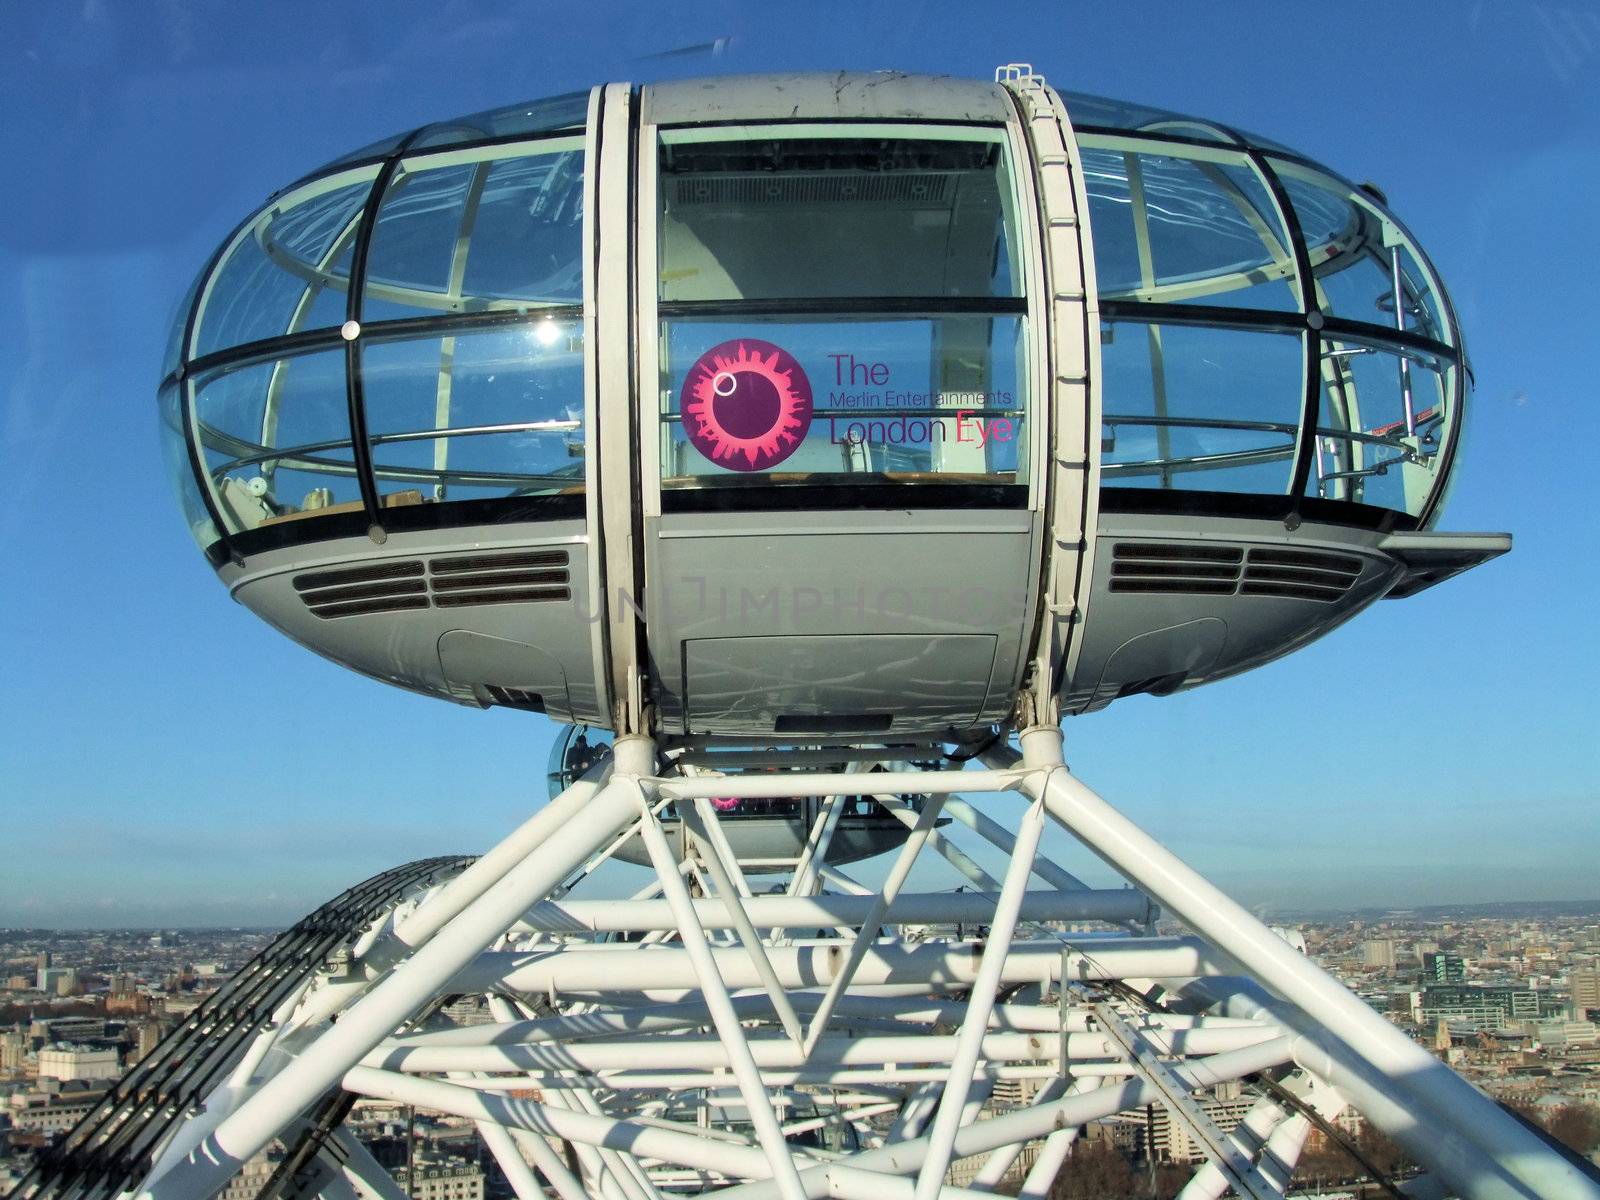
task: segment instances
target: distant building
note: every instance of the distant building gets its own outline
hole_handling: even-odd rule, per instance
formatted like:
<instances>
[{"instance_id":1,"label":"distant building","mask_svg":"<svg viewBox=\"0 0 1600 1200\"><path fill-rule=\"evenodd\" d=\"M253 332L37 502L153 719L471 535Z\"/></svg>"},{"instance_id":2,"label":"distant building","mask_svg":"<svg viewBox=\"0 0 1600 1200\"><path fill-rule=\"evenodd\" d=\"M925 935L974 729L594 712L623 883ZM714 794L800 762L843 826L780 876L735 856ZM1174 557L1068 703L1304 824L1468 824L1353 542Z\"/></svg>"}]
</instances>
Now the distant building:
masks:
<instances>
[{"instance_id":1,"label":"distant building","mask_svg":"<svg viewBox=\"0 0 1600 1200\"><path fill-rule=\"evenodd\" d=\"M1204 1161L1207 1154L1182 1123L1173 1121L1170 1112L1163 1106L1158 1104L1148 1108L1141 1119L1126 1115L1109 1124L1112 1144L1119 1149L1132 1154L1153 1156L1157 1162L1188 1163ZM1220 1085L1214 1092L1195 1098L1201 1109L1224 1134L1233 1133L1258 1098L1248 1094L1236 1083Z\"/></svg>"},{"instance_id":2,"label":"distant building","mask_svg":"<svg viewBox=\"0 0 1600 1200\"><path fill-rule=\"evenodd\" d=\"M81 1042L101 1039L107 1036L107 1026L104 1018L85 1016L62 1017L35 1019L30 1025L29 1036L35 1040L48 1043L57 1042Z\"/></svg>"},{"instance_id":3,"label":"distant building","mask_svg":"<svg viewBox=\"0 0 1600 1200\"><path fill-rule=\"evenodd\" d=\"M1543 1047L1550 1050L1561 1051L1576 1047L1593 1046L1600 1044L1600 1027L1589 1021L1555 1021L1538 1023L1532 1027L1534 1035Z\"/></svg>"},{"instance_id":4,"label":"distant building","mask_svg":"<svg viewBox=\"0 0 1600 1200\"><path fill-rule=\"evenodd\" d=\"M276 1143L260 1152L245 1162L217 1196L217 1200L254 1200L261 1192L283 1161L283 1151Z\"/></svg>"},{"instance_id":5,"label":"distant building","mask_svg":"<svg viewBox=\"0 0 1600 1200\"><path fill-rule=\"evenodd\" d=\"M105 1005L106 1013L114 1015L144 1015L149 1013L151 1008L151 998L146 994L134 991L114 992L108 996Z\"/></svg>"},{"instance_id":6,"label":"distant building","mask_svg":"<svg viewBox=\"0 0 1600 1200\"><path fill-rule=\"evenodd\" d=\"M72 968L61 968L44 966L37 969L35 987L40 991L50 995L71 995L78 987L77 971Z\"/></svg>"},{"instance_id":7,"label":"distant building","mask_svg":"<svg viewBox=\"0 0 1600 1200\"><path fill-rule=\"evenodd\" d=\"M70 1043L59 1043L42 1048L38 1054L38 1074L41 1079L51 1078L63 1081L83 1081L116 1080L121 1074L118 1051L111 1047L88 1046Z\"/></svg>"},{"instance_id":8,"label":"distant building","mask_svg":"<svg viewBox=\"0 0 1600 1200\"><path fill-rule=\"evenodd\" d=\"M1366 966L1387 969L1393 969L1398 961L1394 939L1372 939L1363 942L1363 961Z\"/></svg>"},{"instance_id":9,"label":"distant building","mask_svg":"<svg viewBox=\"0 0 1600 1200\"><path fill-rule=\"evenodd\" d=\"M1017 1108L1026 1107L1032 1104L1036 1095L1040 1089L1042 1081L1034 1078L998 1079L993 1086L993 1102L995 1106Z\"/></svg>"},{"instance_id":10,"label":"distant building","mask_svg":"<svg viewBox=\"0 0 1600 1200\"><path fill-rule=\"evenodd\" d=\"M51 1134L69 1130L85 1117L106 1095L106 1087L100 1086L66 1090L56 1093L37 1092L16 1094L11 1097L10 1115L15 1129Z\"/></svg>"},{"instance_id":11,"label":"distant building","mask_svg":"<svg viewBox=\"0 0 1600 1200\"><path fill-rule=\"evenodd\" d=\"M137 1057L142 1059L150 1054L173 1027L171 1022L156 1020L145 1023L139 1029L137 1040Z\"/></svg>"},{"instance_id":12,"label":"distant building","mask_svg":"<svg viewBox=\"0 0 1600 1200\"><path fill-rule=\"evenodd\" d=\"M415 1163L410 1173L403 1167L393 1173L397 1181L412 1200L484 1200L485 1176L478 1164L461 1159L449 1159L442 1161Z\"/></svg>"},{"instance_id":13,"label":"distant building","mask_svg":"<svg viewBox=\"0 0 1600 1200\"><path fill-rule=\"evenodd\" d=\"M1422 972L1425 982L1442 984L1463 983L1466 977L1464 958L1439 951L1422 954Z\"/></svg>"},{"instance_id":14,"label":"distant building","mask_svg":"<svg viewBox=\"0 0 1600 1200\"><path fill-rule=\"evenodd\" d=\"M1569 975L1569 985L1572 1006L1577 1009L1600 1009L1600 969L1592 967L1574 969Z\"/></svg>"},{"instance_id":15,"label":"distant building","mask_svg":"<svg viewBox=\"0 0 1600 1200\"><path fill-rule=\"evenodd\" d=\"M487 1005L480 996L463 996L445 1006L443 1012L459 1026L475 1026L493 1023L494 1018Z\"/></svg>"},{"instance_id":16,"label":"distant building","mask_svg":"<svg viewBox=\"0 0 1600 1200\"><path fill-rule=\"evenodd\" d=\"M1426 987L1411 996L1412 1019L1421 1024L1443 1019L1455 1025L1484 1030L1502 1029L1510 1022L1531 1022L1563 1016L1566 1006L1551 993L1512 987L1482 987L1460 984L1439 984Z\"/></svg>"},{"instance_id":17,"label":"distant building","mask_svg":"<svg viewBox=\"0 0 1600 1200\"><path fill-rule=\"evenodd\" d=\"M8 1074L17 1074L23 1071L30 1045L30 1040L19 1028L0 1033L0 1072Z\"/></svg>"}]
</instances>

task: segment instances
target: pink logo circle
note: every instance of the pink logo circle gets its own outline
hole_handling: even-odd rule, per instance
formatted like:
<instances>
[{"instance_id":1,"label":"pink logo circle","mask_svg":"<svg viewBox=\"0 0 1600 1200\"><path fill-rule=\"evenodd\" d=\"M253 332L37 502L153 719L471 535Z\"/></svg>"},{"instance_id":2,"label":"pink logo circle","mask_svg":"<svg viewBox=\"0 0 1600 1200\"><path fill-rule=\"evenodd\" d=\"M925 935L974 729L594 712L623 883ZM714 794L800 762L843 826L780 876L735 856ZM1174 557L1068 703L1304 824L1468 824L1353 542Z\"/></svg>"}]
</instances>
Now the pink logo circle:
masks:
<instances>
[{"instance_id":1,"label":"pink logo circle","mask_svg":"<svg viewBox=\"0 0 1600 1200\"><path fill-rule=\"evenodd\" d=\"M711 462L737 472L766 471L787 458L798 448L811 424L813 409L811 384L799 362L783 348L762 340L743 338L718 344L700 356L687 373L680 398L686 434L693 445Z\"/></svg>"}]
</instances>

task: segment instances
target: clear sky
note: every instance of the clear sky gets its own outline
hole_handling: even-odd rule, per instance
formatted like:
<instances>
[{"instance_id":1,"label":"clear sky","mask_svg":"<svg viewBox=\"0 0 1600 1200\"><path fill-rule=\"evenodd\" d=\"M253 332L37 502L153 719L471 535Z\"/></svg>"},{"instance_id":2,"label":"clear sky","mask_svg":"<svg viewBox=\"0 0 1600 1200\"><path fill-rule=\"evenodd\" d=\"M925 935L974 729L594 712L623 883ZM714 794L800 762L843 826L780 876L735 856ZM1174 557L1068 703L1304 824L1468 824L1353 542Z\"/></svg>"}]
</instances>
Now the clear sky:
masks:
<instances>
[{"instance_id":1,"label":"clear sky","mask_svg":"<svg viewBox=\"0 0 1600 1200\"><path fill-rule=\"evenodd\" d=\"M1514 531L1514 555L1406 602L1385 602L1312 648L1250 675L1170 699L1137 698L1068 725L1068 759L1084 778L1246 901L1272 911L1291 907L1600 897L1595 617L1600 571L1593 497L1600 474L1593 284L1600 254L1600 11L1583 4L1143 4L751 4L189 3L8 4L0 47L0 156L8 179L0 212L0 638L0 925L286 923L354 881L413 856L485 849L541 801L550 724L522 713L470 711L386 688L306 653L230 602L188 539L164 478L156 438L155 381L173 307L212 247L272 190L344 151L431 120L612 80L781 69L894 68L988 77L997 63L1028 59L1055 84L1215 117L1289 144L1354 178L1376 181L1434 258L1459 307L1479 385L1446 529ZM652 56L729 35L718 58Z\"/></svg>"}]
</instances>

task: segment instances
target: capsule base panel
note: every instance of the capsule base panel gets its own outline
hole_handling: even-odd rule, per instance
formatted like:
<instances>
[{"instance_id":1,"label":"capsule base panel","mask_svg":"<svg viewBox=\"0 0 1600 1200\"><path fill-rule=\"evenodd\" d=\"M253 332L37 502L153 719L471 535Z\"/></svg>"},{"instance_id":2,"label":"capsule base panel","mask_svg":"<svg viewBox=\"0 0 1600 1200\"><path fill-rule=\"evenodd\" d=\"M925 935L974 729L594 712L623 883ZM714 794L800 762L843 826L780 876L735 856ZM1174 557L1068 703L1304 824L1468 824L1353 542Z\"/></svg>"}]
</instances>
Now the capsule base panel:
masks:
<instances>
[{"instance_id":1,"label":"capsule base panel","mask_svg":"<svg viewBox=\"0 0 1600 1200\"><path fill-rule=\"evenodd\" d=\"M368 539L341 539L257 554L220 572L236 599L291 638L350 669L405 689L469 705L509 707L545 713L557 720L608 723L596 690L590 650L594 602L589 588L588 547L582 522L549 522L532 531L527 526L391 535L380 549Z\"/></svg>"},{"instance_id":2,"label":"capsule base panel","mask_svg":"<svg viewBox=\"0 0 1600 1200\"><path fill-rule=\"evenodd\" d=\"M664 516L648 546L647 624L655 701L664 732L718 736L800 737L806 734L929 734L968 730L1004 719L1014 705L1036 591L1037 518L1029 512L827 512L828 532L818 531L818 513L716 513Z\"/></svg>"}]
</instances>

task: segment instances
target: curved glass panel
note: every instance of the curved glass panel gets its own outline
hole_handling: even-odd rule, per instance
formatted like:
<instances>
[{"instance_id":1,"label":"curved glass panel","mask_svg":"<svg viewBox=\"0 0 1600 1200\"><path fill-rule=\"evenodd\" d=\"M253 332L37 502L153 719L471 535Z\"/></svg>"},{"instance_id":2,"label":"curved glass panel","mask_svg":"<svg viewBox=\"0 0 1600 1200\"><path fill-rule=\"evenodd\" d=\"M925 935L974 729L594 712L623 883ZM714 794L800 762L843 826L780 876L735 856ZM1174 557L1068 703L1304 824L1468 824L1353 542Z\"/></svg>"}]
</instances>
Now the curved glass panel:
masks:
<instances>
[{"instance_id":1,"label":"curved glass panel","mask_svg":"<svg viewBox=\"0 0 1600 1200\"><path fill-rule=\"evenodd\" d=\"M547 785L549 798L553 800L580 778L604 757L610 754L614 736L611 731L583 725L572 725L558 731L552 742L547 761Z\"/></svg>"},{"instance_id":2,"label":"curved glass panel","mask_svg":"<svg viewBox=\"0 0 1600 1200\"><path fill-rule=\"evenodd\" d=\"M1120 321L1105 324L1102 339L1103 437L1102 442L1102 486L1129 487L1286 495L1290 490L1305 390L1304 351L1300 335Z\"/></svg>"},{"instance_id":3,"label":"curved glass panel","mask_svg":"<svg viewBox=\"0 0 1600 1200\"><path fill-rule=\"evenodd\" d=\"M344 166L360 163L366 163L386 157L400 148L410 136L410 132L402 132L382 138L332 160L310 174L307 178L323 175Z\"/></svg>"},{"instance_id":4,"label":"curved glass panel","mask_svg":"<svg viewBox=\"0 0 1600 1200\"><path fill-rule=\"evenodd\" d=\"M184 361L184 339L188 329L188 318L193 309L196 298L209 273L203 271L190 285L170 315L169 333L162 360L161 378L165 380L172 377Z\"/></svg>"},{"instance_id":5,"label":"curved glass panel","mask_svg":"<svg viewBox=\"0 0 1600 1200\"><path fill-rule=\"evenodd\" d=\"M1074 92L1060 92L1074 128L1092 127L1122 130L1132 133L1173 136L1222 144L1245 144L1256 148L1294 153L1289 147L1251 132L1204 119L1106 97Z\"/></svg>"},{"instance_id":6,"label":"curved glass panel","mask_svg":"<svg viewBox=\"0 0 1600 1200\"><path fill-rule=\"evenodd\" d=\"M378 489L386 504L427 503L529 495L578 493L584 486L582 321L549 319L487 331L371 344L363 352L363 382L371 452Z\"/></svg>"},{"instance_id":7,"label":"curved glass panel","mask_svg":"<svg viewBox=\"0 0 1600 1200\"><path fill-rule=\"evenodd\" d=\"M274 202L241 231L201 294L190 359L250 342L316 328L336 327L344 320L350 256L376 168L365 168L307 184Z\"/></svg>"},{"instance_id":8,"label":"curved glass panel","mask_svg":"<svg viewBox=\"0 0 1600 1200\"><path fill-rule=\"evenodd\" d=\"M1433 356L1392 350L1349 340L1324 340L1322 348L1322 374L1314 469L1307 482L1307 494L1325 499L1365 503L1420 516L1435 485L1445 436L1453 417L1449 407L1454 393L1453 366Z\"/></svg>"},{"instance_id":9,"label":"curved glass panel","mask_svg":"<svg viewBox=\"0 0 1600 1200\"><path fill-rule=\"evenodd\" d=\"M200 450L215 504L231 534L328 513L358 511L362 504L351 450L343 350L334 350L302 355L219 372L195 387L194 405Z\"/></svg>"},{"instance_id":10,"label":"curved glass panel","mask_svg":"<svg viewBox=\"0 0 1600 1200\"><path fill-rule=\"evenodd\" d=\"M405 159L386 190L369 247L363 306L363 322L447 313L498 310L581 303L584 184L584 152L582 138L563 138L529 147L432 155Z\"/></svg>"},{"instance_id":11,"label":"curved glass panel","mask_svg":"<svg viewBox=\"0 0 1600 1200\"><path fill-rule=\"evenodd\" d=\"M412 150L450 146L478 140L528 137L570 129L582 129L586 122L590 93L586 90L520 103L449 120L425 128L412 143Z\"/></svg>"},{"instance_id":12,"label":"curved glass panel","mask_svg":"<svg viewBox=\"0 0 1600 1200\"><path fill-rule=\"evenodd\" d=\"M752 485L1025 484L1029 436L1024 277L1014 178L1004 130L936 126L842 124L668 130L659 148L658 271L661 312L661 475L666 490Z\"/></svg>"},{"instance_id":13,"label":"curved glass panel","mask_svg":"<svg viewBox=\"0 0 1600 1200\"><path fill-rule=\"evenodd\" d=\"M1371 197L1303 164L1273 161L1273 165L1296 212L1311 262L1319 309L1334 316L1420 335L1447 344L1453 340L1444 320L1434 284L1408 236Z\"/></svg>"},{"instance_id":14,"label":"curved glass panel","mask_svg":"<svg viewBox=\"0 0 1600 1200\"><path fill-rule=\"evenodd\" d=\"M1235 141L1227 132L1208 122L1169 111L1110 98L1075 92L1060 92L1073 127L1092 126L1125 130L1158 132L1228 144Z\"/></svg>"},{"instance_id":15,"label":"curved glass panel","mask_svg":"<svg viewBox=\"0 0 1600 1200\"><path fill-rule=\"evenodd\" d=\"M1090 206L1090 225L1095 252L1098 292L1101 298L1174 303L1207 303L1285 311L1298 309L1293 249L1267 189L1245 156L1176 146L1158 153L1115 139L1081 138L1084 179Z\"/></svg>"},{"instance_id":16,"label":"curved glass panel","mask_svg":"<svg viewBox=\"0 0 1600 1200\"><path fill-rule=\"evenodd\" d=\"M189 532L201 549L207 551L219 540L219 534L206 507L190 462L183 427L184 418L181 391L178 385L169 384L161 389L158 398L161 449L164 464Z\"/></svg>"},{"instance_id":17,"label":"curved glass panel","mask_svg":"<svg viewBox=\"0 0 1600 1200\"><path fill-rule=\"evenodd\" d=\"M767 128L666 131L659 152L659 299L665 301L848 297L1020 297L1022 293L1015 232L1014 195L1003 133L970 129L908 133L905 126L874 128L845 125L799 131Z\"/></svg>"}]
</instances>

